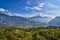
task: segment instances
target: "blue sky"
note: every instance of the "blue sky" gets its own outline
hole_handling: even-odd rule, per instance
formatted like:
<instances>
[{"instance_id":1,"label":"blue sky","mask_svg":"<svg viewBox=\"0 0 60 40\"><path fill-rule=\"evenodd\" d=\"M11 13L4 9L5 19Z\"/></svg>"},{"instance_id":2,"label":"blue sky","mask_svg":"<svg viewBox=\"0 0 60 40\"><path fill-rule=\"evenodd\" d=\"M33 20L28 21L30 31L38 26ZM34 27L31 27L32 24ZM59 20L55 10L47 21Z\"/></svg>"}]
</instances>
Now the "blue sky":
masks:
<instances>
[{"instance_id":1,"label":"blue sky","mask_svg":"<svg viewBox=\"0 0 60 40\"><path fill-rule=\"evenodd\" d=\"M60 16L60 0L0 0L0 11L4 11L5 10L6 11L7 9L10 15L16 14L14 15L23 15L21 14L28 16L30 15L31 16L38 14L41 14L43 16L52 16L52 17L56 16Z\"/></svg>"}]
</instances>

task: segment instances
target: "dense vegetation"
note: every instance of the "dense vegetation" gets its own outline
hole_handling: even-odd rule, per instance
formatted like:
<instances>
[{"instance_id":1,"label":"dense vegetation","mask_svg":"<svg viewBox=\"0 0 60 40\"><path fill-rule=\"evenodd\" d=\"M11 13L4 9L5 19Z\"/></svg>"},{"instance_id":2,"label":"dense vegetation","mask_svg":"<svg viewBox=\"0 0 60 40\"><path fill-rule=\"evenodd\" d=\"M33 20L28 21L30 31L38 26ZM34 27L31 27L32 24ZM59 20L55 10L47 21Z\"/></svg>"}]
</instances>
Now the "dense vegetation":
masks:
<instances>
[{"instance_id":1,"label":"dense vegetation","mask_svg":"<svg viewBox=\"0 0 60 40\"><path fill-rule=\"evenodd\" d=\"M0 40L60 40L60 29L58 28L51 27L49 28L37 28L25 29L13 27L0 27Z\"/></svg>"}]
</instances>

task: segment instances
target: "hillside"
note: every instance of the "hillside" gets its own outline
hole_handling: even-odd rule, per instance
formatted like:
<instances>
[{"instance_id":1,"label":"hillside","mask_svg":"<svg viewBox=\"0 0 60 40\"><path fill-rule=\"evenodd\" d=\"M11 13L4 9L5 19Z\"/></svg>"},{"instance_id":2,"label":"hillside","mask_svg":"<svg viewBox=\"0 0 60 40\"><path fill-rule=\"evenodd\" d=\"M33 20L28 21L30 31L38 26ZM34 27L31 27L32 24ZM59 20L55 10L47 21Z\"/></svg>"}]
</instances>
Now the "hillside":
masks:
<instances>
[{"instance_id":1,"label":"hillside","mask_svg":"<svg viewBox=\"0 0 60 40\"><path fill-rule=\"evenodd\" d=\"M24 29L13 27L0 27L0 40L60 40L60 29L52 28L47 28L49 29L45 28L36 28L28 29Z\"/></svg>"}]
</instances>

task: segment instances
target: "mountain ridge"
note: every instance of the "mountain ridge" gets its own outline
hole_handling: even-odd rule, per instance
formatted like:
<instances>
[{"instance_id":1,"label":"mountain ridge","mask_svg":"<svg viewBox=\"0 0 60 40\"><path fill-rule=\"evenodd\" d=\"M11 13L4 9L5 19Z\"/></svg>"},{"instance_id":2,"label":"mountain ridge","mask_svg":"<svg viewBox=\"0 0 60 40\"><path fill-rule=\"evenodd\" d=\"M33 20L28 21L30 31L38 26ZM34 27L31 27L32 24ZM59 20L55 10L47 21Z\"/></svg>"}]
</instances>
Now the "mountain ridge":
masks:
<instances>
[{"instance_id":1,"label":"mountain ridge","mask_svg":"<svg viewBox=\"0 0 60 40\"><path fill-rule=\"evenodd\" d=\"M50 26L50 21L53 20L52 18L48 17L44 16L46 17L43 17L38 15L28 18L27 18L20 16L10 16L3 13L0 13L0 26L1 24L4 25L10 26L14 26L17 27L15 26L20 27L24 27L28 28L35 27L43 27ZM2 20L1 18L2 16ZM59 16L59 18L60 18L60 17ZM52 24L52 26L53 26L53 25Z\"/></svg>"}]
</instances>

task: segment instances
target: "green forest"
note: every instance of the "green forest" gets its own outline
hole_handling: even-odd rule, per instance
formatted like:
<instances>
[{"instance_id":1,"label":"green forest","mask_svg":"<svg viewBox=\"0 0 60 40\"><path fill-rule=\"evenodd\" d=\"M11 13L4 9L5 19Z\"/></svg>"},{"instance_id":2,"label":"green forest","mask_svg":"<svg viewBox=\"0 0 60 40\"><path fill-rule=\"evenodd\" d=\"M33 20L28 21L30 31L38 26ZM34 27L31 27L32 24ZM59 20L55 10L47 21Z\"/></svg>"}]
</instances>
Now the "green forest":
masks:
<instances>
[{"instance_id":1,"label":"green forest","mask_svg":"<svg viewBox=\"0 0 60 40\"><path fill-rule=\"evenodd\" d=\"M40 28L34 28L26 29L14 27L0 27L0 40L60 40L60 28L52 27L42 28L44 27Z\"/></svg>"}]
</instances>

